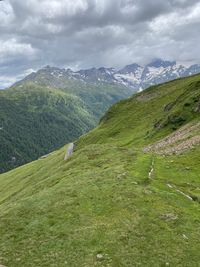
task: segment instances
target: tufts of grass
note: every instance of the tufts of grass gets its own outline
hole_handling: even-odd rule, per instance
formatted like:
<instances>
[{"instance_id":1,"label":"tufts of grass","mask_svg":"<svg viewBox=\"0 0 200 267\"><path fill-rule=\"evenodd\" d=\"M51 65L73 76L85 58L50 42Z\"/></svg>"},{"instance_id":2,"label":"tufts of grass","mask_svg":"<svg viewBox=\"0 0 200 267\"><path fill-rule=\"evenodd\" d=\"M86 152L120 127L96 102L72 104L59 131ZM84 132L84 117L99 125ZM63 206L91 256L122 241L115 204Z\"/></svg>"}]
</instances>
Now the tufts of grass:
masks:
<instances>
[{"instance_id":1,"label":"tufts of grass","mask_svg":"<svg viewBox=\"0 0 200 267\"><path fill-rule=\"evenodd\" d=\"M177 112L183 112L185 119L184 123L198 119L198 113L194 110L195 102L185 106L191 96L189 92L182 97L189 86L197 86L200 76L195 76L151 88L113 106L102 119L100 125L93 131L77 140L75 151L68 161L64 161L66 146L44 158L33 162L4 174L0 175L0 263L10 267L27 266L92 266L130 267L135 266L198 266L200 259L199 249L200 227L199 193L200 183L199 146L180 155L165 156L142 152L142 148L146 145L154 142L174 131L170 122L162 124L158 129L154 127L156 121L163 120ZM166 111L166 105L175 101L173 107ZM149 173L153 165L153 172L149 180ZM185 195L191 196L193 200L188 199ZM181 127L175 122L176 128Z\"/></svg>"}]
</instances>

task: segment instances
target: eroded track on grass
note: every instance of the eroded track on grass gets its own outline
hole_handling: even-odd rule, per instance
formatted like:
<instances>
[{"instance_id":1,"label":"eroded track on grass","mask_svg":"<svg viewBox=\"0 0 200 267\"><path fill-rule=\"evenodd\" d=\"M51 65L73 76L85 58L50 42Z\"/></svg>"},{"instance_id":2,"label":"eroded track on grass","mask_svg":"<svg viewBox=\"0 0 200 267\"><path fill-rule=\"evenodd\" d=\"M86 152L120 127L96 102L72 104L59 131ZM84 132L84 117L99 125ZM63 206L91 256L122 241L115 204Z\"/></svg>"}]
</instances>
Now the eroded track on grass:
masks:
<instances>
[{"instance_id":1,"label":"eroded track on grass","mask_svg":"<svg viewBox=\"0 0 200 267\"><path fill-rule=\"evenodd\" d=\"M175 190L177 192L181 194L187 198L192 201L194 201L194 199L190 196L178 189L173 185L169 184L167 184L168 187Z\"/></svg>"}]
</instances>

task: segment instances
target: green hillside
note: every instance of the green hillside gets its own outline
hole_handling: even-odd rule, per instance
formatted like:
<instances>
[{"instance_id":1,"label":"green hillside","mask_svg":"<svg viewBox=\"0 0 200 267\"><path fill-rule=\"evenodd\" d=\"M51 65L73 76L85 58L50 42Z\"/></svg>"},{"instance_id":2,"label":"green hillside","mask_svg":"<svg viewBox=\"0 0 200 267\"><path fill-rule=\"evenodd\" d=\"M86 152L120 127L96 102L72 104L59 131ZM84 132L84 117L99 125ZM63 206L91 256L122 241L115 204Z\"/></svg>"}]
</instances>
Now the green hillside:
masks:
<instances>
[{"instance_id":1,"label":"green hillside","mask_svg":"<svg viewBox=\"0 0 200 267\"><path fill-rule=\"evenodd\" d=\"M130 95L130 92L121 87L110 85L107 86L93 85L76 81L70 82L67 87L60 89L54 88L41 84L39 77L37 84L30 81L25 81L16 85L9 89L0 92L0 173L38 158L40 156L50 152L77 138L88 131L92 128L97 125L99 119L110 106L117 101Z\"/></svg>"},{"instance_id":2,"label":"green hillside","mask_svg":"<svg viewBox=\"0 0 200 267\"><path fill-rule=\"evenodd\" d=\"M114 267L153 266L199 266L200 258L199 250L200 228L200 211L199 207L200 199L200 123L199 119L200 105L200 74L192 77L178 80L151 88L113 106L103 117L99 126L88 134L83 136L77 141L75 150L70 159L64 161L66 146L43 159L38 160L4 174L0 174L0 263L9 267L28 266L81 266L110 266Z\"/></svg>"},{"instance_id":3,"label":"green hillside","mask_svg":"<svg viewBox=\"0 0 200 267\"><path fill-rule=\"evenodd\" d=\"M177 80L160 85L151 87L127 100L122 101L112 106L102 119L102 124L80 141L84 144L93 142L96 143L103 143L107 142L112 143L117 143L124 146L131 146L135 145L139 147L143 146L159 139L174 131L186 123L199 118L200 110L200 76L196 75L191 77Z\"/></svg>"}]
</instances>

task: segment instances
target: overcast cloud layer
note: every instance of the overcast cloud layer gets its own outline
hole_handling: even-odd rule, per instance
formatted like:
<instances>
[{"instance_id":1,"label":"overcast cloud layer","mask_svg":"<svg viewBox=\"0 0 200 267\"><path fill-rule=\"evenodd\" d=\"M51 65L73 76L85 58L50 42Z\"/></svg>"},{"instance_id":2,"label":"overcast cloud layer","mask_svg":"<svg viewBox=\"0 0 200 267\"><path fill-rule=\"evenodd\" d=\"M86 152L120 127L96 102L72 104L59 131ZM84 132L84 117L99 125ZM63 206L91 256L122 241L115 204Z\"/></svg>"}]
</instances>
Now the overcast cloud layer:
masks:
<instances>
[{"instance_id":1,"label":"overcast cloud layer","mask_svg":"<svg viewBox=\"0 0 200 267\"><path fill-rule=\"evenodd\" d=\"M70 67L76 69L102 66L111 67L118 67L135 62L143 64L148 62L154 58L161 58L189 63L200 63L199 45L200 41L200 0L194 0L30 0L26 1L18 0L5 0L0 2L0 87L4 87L34 70L48 64L53 66Z\"/></svg>"}]
</instances>

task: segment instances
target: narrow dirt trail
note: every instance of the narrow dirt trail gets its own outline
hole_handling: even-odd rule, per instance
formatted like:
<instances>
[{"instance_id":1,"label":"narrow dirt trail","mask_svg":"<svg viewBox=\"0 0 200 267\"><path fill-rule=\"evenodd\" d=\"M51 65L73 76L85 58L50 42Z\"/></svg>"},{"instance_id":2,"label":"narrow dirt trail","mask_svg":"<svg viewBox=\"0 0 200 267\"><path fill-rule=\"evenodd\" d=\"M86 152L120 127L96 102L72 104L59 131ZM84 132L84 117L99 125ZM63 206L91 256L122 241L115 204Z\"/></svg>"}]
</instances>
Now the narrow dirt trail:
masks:
<instances>
[{"instance_id":1,"label":"narrow dirt trail","mask_svg":"<svg viewBox=\"0 0 200 267\"><path fill-rule=\"evenodd\" d=\"M154 158L153 158L151 163L151 167L149 173L148 172L148 177L149 179L153 179L152 176L153 176L154 168Z\"/></svg>"},{"instance_id":2,"label":"narrow dirt trail","mask_svg":"<svg viewBox=\"0 0 200 267\"><path fill-rule=\"evenodd\" d=\"M168 187L175 190L177 192L181 194L190 200L193 201L193 198L183 192L175 187L175 186L170 185L172 184L167 184Z\"/></svg>"},{"instance_id":3,"label":"narrow dirt trail","mask_svg":"<svg viewBox=\"0 0 200 267\"><path fill-rule=\"evenodd\" d=\"M170 189L174 190L185 197L191 201L194 201L194 199L190 196L180 190L176 188L177 187L171 184L167 184L167 185ZM153 180L154 168L155 164L155 160L153 157L151 164L150 170L148 174L148 178L151 180Z\"/></svg>"}]
</instances>

